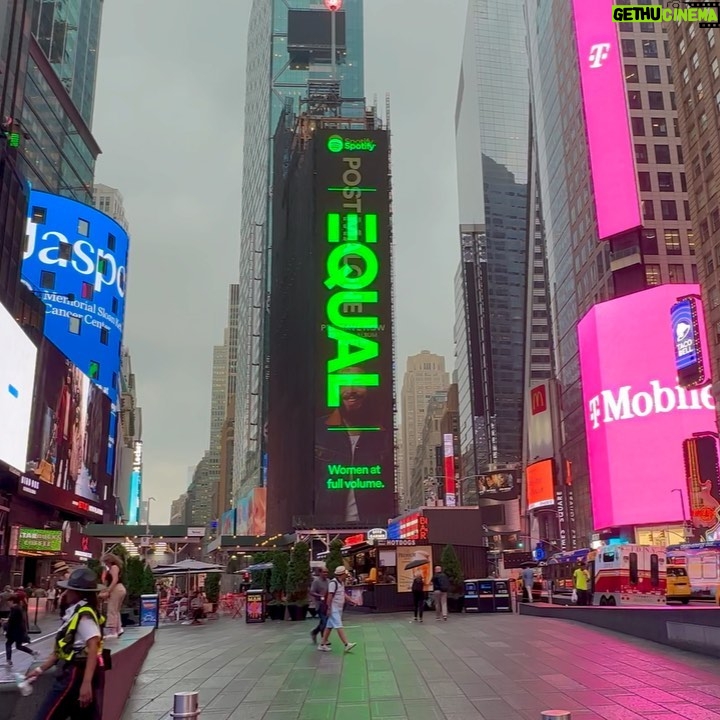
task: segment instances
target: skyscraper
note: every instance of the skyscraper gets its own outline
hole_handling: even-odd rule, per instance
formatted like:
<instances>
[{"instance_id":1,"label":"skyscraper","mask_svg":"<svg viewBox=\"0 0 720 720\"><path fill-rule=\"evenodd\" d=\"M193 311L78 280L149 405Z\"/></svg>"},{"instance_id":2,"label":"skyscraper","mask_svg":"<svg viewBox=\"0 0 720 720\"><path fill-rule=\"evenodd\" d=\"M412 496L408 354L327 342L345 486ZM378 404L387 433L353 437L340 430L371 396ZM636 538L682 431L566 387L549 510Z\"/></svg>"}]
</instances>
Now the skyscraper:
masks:
<instances>
[{"instance_id":1,"label":"skyscraper","mask_svg":"<svg viewBox=\"0 0 720 720\"><path fill-rule=\"evenodd\" d=\"M117 189L96 182L93 189L93 203L96 208L110 216L127 231L129 227L124 208L124 200L121 192Z\"/></svg>"},{"instance_id":2,"label":"skyscraper","mask_svg":"<svg viewBox=\"0 0 720 720\"><path fill-rule=\"evenodd\" d=\"M529 97L524 27L507 21L508 13L521 17L524 0L473 0L469 2L456 109L456 131L460 224L461 264L455 299L460 315L456 324L456 345L460 406L459 411L462 476L469 476L522 461L523 380L524 374L524 313L527 264L526 248ZM505 507L505 529L519 530L518 503Z\"/></svg>"},{"instance_id":3,"label":"skyscraper","mask_svg":"<svg viewBox=\"0 0 720 720\"><path fill-rule=\"evenodd\" d=\"M552 326L552 361L560 395L561 446L557 457L563 481L572 483L579 546L586 546L593 530L583 401L581 391L577 323L593 304L662 283L681 283L696 278L693 236L690 221L672 75L680 70L672 68L664 23L612 24L610 0L585 3L580 0L541 0L526 3L535 148L543 212ZM618 64L616 73L591 76L601 79L603 93L617 86L620 104L596 106L597 93L584 95L581 70L595 73L589 38L597 27L595 11L609 22L609 53L601 60ZM597 169L606 152L598 152L589 139L591 123L597 129L592 138L613 137L613 144L628 143L630 158L607 172L606 188ZM603 212L597 202L604 191L624 200ZM618 194L618 182L629 173L631 192ZM613 227L607 224L630 217L633 221ZM584 32L581 53L578 48L579 31ZM611 121L617 131L606 130Z\"/></svg>"},{"instance_id":4,"label":"skyscraper","mask_svg":"<svg viewBox=\"0 0 720 720\"><path fill-rule=\"evenodd\" d=\"M446 392L450 383L449 373L445 369L445 358L425 350L417 354L407 358L401 393L402 433L402 459L399 489L401 508L405 509L414 506L411 491L411 480L413 476L418 445L422 438L428 404L437 392Z\"/></svg>"},{"instance_id":5,"label":"skyscraper","mask_svg":"<svg viewBox=\"0 0 720 720\"><path fill-rule=\"evenodd\" d=\"M330 15L319 0L254 0L249 22L242 202L243 208L240 245L238 357L233 482L234 502L238 506L266 483L268 457L264 436L267 416L269 359L268 327L270 262L272 163L272 140L283 109L299 112L299 99L307 96L308 80L327 81L331 76L329 42L318 48L317 37L329 37ZM363 0L346 0L338 22L337 45L338 74L344 98L363 98ZM316 45L315 53L307 51L308 44ZM308 42L314 32L315 42Z\"/></svg>"}]
</instances>

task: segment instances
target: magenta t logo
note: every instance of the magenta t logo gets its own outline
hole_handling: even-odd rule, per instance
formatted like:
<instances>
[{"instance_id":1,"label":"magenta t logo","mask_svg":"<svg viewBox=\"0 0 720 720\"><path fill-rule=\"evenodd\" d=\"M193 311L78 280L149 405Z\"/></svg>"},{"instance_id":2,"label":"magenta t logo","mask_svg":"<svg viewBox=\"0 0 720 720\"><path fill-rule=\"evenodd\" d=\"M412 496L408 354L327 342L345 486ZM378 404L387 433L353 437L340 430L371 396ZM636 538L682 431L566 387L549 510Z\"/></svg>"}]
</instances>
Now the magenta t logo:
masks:
<instances>
[{"instance_id":1,"label":"magenta t logo","mask_svg":"<svg viewBox=\"0 0 720 720\"><path fill-rule=\"evenodd\" d=\"M591 46L590 55L589 54L590 68L594 69L602 67L604 61L607 59L611 45L608 43L599 43Z\"/></svg>"}]
</instances>

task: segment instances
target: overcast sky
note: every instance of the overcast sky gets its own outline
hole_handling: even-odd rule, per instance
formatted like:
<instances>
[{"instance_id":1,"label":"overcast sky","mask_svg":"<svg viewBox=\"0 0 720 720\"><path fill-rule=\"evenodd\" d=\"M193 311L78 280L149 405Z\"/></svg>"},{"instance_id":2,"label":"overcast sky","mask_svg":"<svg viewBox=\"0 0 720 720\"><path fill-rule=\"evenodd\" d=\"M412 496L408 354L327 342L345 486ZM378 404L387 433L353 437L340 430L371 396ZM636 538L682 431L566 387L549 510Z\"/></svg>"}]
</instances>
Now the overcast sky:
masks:
<instances>
[{"instance_id":1,"label":"overcast sky","mask_svg":"<svg viewBox=\"0 0 720 720\"><path fill-rule=\"evenodd\" d=\"M103 151L95 180L122 190L132 238L125 340L131 351L143 416L145 498L153 495L152 521L167 522L171 501L186 489L188 466L197 463L208 446L212 346L221 343L226 320L228 284L237 281L247 25L251 0L105 0L93 131ZM425 348L445 355L452 367L453 280L458 258L454 117L466 0L365 0L365 77L367 98L392 96L393 182L398 358L401 373L407 356Z\"/></svg>"}]
</instances>

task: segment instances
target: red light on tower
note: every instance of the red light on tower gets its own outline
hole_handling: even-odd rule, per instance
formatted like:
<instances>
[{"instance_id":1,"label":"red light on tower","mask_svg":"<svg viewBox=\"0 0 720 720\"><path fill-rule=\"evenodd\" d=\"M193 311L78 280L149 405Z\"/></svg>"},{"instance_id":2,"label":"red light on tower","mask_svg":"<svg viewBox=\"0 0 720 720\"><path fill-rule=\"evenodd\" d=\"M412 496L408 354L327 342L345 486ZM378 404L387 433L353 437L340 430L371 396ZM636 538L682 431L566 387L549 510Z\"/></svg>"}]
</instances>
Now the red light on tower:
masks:
<instances>
[{"instance_id":1,"label":"red light on tower","mask_svg":"<svg viewBox=\"0 0 720 720\"><path fill-rule=\"evenodd\" d=\"M339 11L342 7L342 0L324 0L324 4L326 8L332 12Z\"/></svg>"}]
</instances>

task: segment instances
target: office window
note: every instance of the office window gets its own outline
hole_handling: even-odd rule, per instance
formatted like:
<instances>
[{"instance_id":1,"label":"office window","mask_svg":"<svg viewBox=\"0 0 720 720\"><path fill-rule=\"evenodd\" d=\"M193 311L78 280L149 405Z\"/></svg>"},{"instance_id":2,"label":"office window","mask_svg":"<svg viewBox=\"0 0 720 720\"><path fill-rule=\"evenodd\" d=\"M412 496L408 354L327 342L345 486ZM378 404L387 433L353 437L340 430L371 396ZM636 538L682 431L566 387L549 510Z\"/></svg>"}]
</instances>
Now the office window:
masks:
<instances>
[{"instance_id":1,"label":"office window","mask_svg":"<svg viewBox=\"0 0 720 720\"><path fill-rule=\"evenodd\" d=\"M670 106L672 110L676 110L677 109L676 102L676 97L675 92L670 91L672 92L669 93L670 99Z\"/></svg>"},{"instance_id":2,"label":"office window","mask_svg":"<svg viewBox=\"0 0 720 720\"><path fill-rule=\"evenodd\" d=\"M658 255L658 244L657 231L653 229L646 229L642 231L641 238L641 250L644 255Z\"/></svg>"},{"instance_id":3,"label":"office window","mask_svg":"<svg viewBox=\"0 0 720 720\"><path fill-rule=\"evenodd\" d=\"M108 328L104 327L103 326L100 330L100 340L101 344L108 345L109 339L109 332Z\"/></svg>"},{"instance_id":4,"label":"office window","mask_svg":"<svg viewBox=\"0 0 720 720\"><path fill-rule=\"evenodd\" d=\"M645 69L646 79L647 83L654 84L661 84L661 74L659 66L651 65L647 65Z\"/></svg>"},{"instance_id":5,"label":"office window","mask_svg":"<svg viewBox=\"0 0 720 720\"><path fill-rule=\"evenodd\" d=\"M648 94L649 105L650 109L664 110L664 100L663 93L659 91L649 91Z\"/></svg>"},{"instance_id":6,"label":"office window","mask_svg":"<svg viewBox=\"0 0 720 720\"><path fill-rule=\"evenodd\" d=\"M689 253L694 256L696 251L695 249L694 232L689 230L687 233L687 241Z\"/></svg>"},{"instance_id":7,"label":"office window","mask_svg":"<svg viewBox=\"0 0 720 720\"><path fill-rule=\"evenodd\" d=\"M660 264L646 264L645 267L646 281L648 286L654 286L662 284L661 272Z\"/></svg>"},{"instance_id":8,"label":"office window","mask_svg":"<svg viewBox=\"0 0 720 720\"><path fill-rule=\"evenodd\" d=\"M686 50L686 43L684 38L681 38L678 44L678 47L680 55L683 55Z\"/></svg>"},{"instance_id":9,"label":"office window","mask_svg":"<svg viewBox=\"0 0 720 720\"><path fill-rule=\"evenodd\" d=\"M652 200L642 200L643 218L646 220L655 220L654 204Z\"/></svg>"},{"instance_id":10,"label":"office window","mask_svg":"<svg viewBox=\"0 0 720 720\"><path fill-rule=\"evenodd\" d=\"M684 214L684 218L687 222L691 220L690 205L688 200L684 200L683 202Z\"/></svg>"},{"instance_id":11,"label":"office window","mask_svg":"<svg viewBox=\"0 0 720 720\"><path fill-rule=\"evenodd\" d=\"M703 164L706 168L710 166L712 162L712 153L710 148L710 144L709 142L704 145L702 149L703 159Z\"/></svg>"},{"instance_id":12,"label":"office window","mask_svg":"<svg viewBox=\"0 0 720 720\"><path fill-rule=\"evenodd\" d=\"M678 255L682 254L681 242L680 237L680 233L678 229L666 229L664 234L666 254L671 255Z\"/></svg>"},{"instance_id":13,"label":"office window","mask_svg":"<svg viewBox=\"0 0 720 720\"><path fill-rule=\"evenodd\" d=\"M717 92L715 98L716 102L716 106L719 112L720 110L720 91Z\"/></svg>"},{"instance_id":14,"label":"office window","mask_svg":"<svg viewBox=\"0 0 720 720\"><path fill-rule=\"evenodd\" d=\"M622 22L618 24L620 32L632 32L633 30L633 24L631 23Z\"/></svg>"},{"instance_id":15,"label":"office window","mask_svg":"<svg viewBox=\"0 0 720 720\"><path fill-rule=\"evenodd\" d=\"M691 57L691 64L693 69L696 70L699 68L699 56L697 52L694 52Z\"/></svg>"},{"instance_id":16,"label":"office window","mask_svg":"<svg viewBox=\"0 0 720 720\"><path fill-rule=\"evenodd\" d=\"M626 82L631 83L639 83L638 66L627 64L624 66L625 72Z\"/></svg>"},{"instance_id":17,"label":"office window","mask_svg":"<svg viewBox=\"0 0 720 720\"><path fill-rule=\"evenodd\" d=\"M639 189L645 192L649 192L652 190L651 185L650 172L639 172L638 175Z\"/></svg>"},{"instance_id":18,"label":"office window","mask_svg":"<svg viewBox=\"0 0 720 720\"><path fill-rule=\"evenodd\" d=\"M89 237L89 222L83 219L78 219L78 225L77 230L78 234L84 237Z\"/></svg>"},{"instance_id":19,"label":"office window","mask_svg":"<svg viewBox=\"0 0 720 720\"><path fill-rule=\"evenodd\" d=\"M55 284L56 276L54 272L45 271L41 271L40 280L40 288L44 290L52 290L55 288Z\"/></svg>"},{"instance_id":20,"label":"office window","mask_svg":"<svg viewBox=\"0 0 720 720\"><path fill-rule=\"evenodd\" d=\"M691 267L691 274L692 282L695 283L699 282L699 277L698 272L697 265L693 264Z\"/></svg>"},{"instance_id":21,"label":"office window","mask_svg":"<svg viewBox=\"0 0 720 720\"><path fill-rule=\"evenodd\" d=\"M677 117L673 117L673 122L674 136L676 137L680 137L679 126L679 122Z\"/></svg>"},{"instance_id":22,"label":"office window","mask_svg":"<svg viewBox=\"0 0 720 720\"><path fill-rule=\"evenodd\" d=\"M688 27L688 35L691 40L695 37L697 31L697 27L695 23L691 23Z\"/></svg>"},{"instance_id":23,"label":"office window","mask_svg":"<svg viewBox=\"0 0 720 720\"><path fill-rule=\"evenodd\" d=\"M670 172L658 172L658 187L660 192L674 192L674 185L673 174Z\"/></svg>"},{"instance_id":24,"label":"office window","mask_svg":"<svg viewBox=\"0 0 720 720\"><path fill-rule=\"evenodd\" d=\"M668 134L667 125L665 118L657 118L651 118L652 135L658 137L667 137Z\"/></svg>"},{"instance_id":25,"label":"office window","mask_svg":"<svg viewBox=\"0 0 720 720\"><path fill-rule=\"evenodd\" d=\"M629 108L634 109L642 109L641 91L637 90L628 90L628 104Z\"/></svg>"},{"instance_id":26,"label":"office window","mask_svg":"<svg viewBox=\"0 0 720 720\"><path fill-rule=\"evenodd\" d=\"M47 211L46 208L35 206L33 206L31 215L33 223L38 224L45 224Z\"/></svg>"},{"instance_id":27,"label":"office window","mask_svg":"<svg viewBox=\"0 0 720 720\"><path fill-rule=\"evenodd\" d=\"M711 227L713 232L717 232L720 228L720 211L716 206L711 212L710 221L711 219Z\"/></svg>"},{"instance_id":28,"label":"office window","mask_svg":"<svg viewBox=\"0 0 720 720\"><path fill-rule=\"evenodd\" d=\"M686 66L682 71L682 76L684 85L685 85L689 84L690 78L689 70L688 70Z\"/></svg>"},{"instance_id":29,"label":"office window","mask_svg":"<svg viewBox=\"0 0 720 720\"><path fill-rule=\"evenodd\" d=\"M59 258L62 260L69 261L72 256L73 247L71 243L65 242L59 242Z\"/></svg>"},{"instance_id":30,"label":"office window","mask_svg":"<svg viewBox=\"0 0 720 720\"><path fill-rule=\"evenodd\" d=\"M648 58L658 58L658 50L657 41L653 40L643 40L642 43L643 57ZM659 74L659 66L658 68L658 76Z\"/></svg>"},{"instance_id":31,"label":"office window","mask_svg":"<svg viewBox=\"0 0 720 720\"><path fill-rule=\"evenodd\" d=\"M696 84L695 90L697 97L697 101L699 102L703 99L704 95L704 91L703 84L701 81Z\"/></svg>"},{"instance_id":32,"label":"office window","mask_svg":"<svg viewBox=\"0 0 720 720\"><path fill-rule=\"evenodd\" d=\"M707 41L710 48L714 47L715 43L715 30L714 28L711 28L707 29Z\"/></svg>"},{"instance_id":33,"label":"office window","mask_svg":"<svg viewBox=\"0 0 720 720\"><path fill-rule=\"evenodd\" d=\"M655 31L655 24L653 23L640 23L640 31L644 33L654 33Z\"/></svg>"},{"instance_id":34,"label":"office window","mask_svg":"<svg viewBox=\"0 0 720 720\"><path fill-rule=\"evenodd\" d=\"M639 164L645 164L649 162L648 156L648 152L647 145L643 144L636 144L634 145L636 161Z\"/></svg>"},{"instance_id":35,"label":"office window","mask_svg":"<svg viewBox=\"0 0 720 720\"><path fill-rule=\"evenodd\" d=\"M657 164L671 164L670 149L669 145L655 145L655 158Z\"/></svg>"},{"instance_id":36,"label":"office window","mask_svg":"<svg viewBox=\"0 0 720 720\"><path fill-rule=\"evenodd\" d=\"M644 119L641 117L632 117L631 120L632 132L634 136L645 136Z\"/></svg>"},{"instance_id":37,"label":"office window","mask_svg":"<svg viewBox=\"0 0 720 720\"><path fill-rule=\"evenodd\" d=\"M94 288L91 283L83 282L82 284L81 295L83 299L88 300L92 300L94 295Z\"/></svg>"},{"instance_id":38,"label":"office window","mask_svg":"<svg viewBox=\"0 0 720 720\"><path fill-rule=\"evenodd\" d=\"M711 67L713 78L717 80L720 76L720 62L715 57L711 63Z\"/></svg>"},{"instance_id":39,"label":"office window","mask_svg":"<svg viewBox=\"0 0 720 720\"><path fill-rule=\"evenodd\" d=\"M682 147L683 146L680 145L676 146L678 161L679 164L684 164L684 157Z\"/></svg>"},{"instance_id":40,"label":"office window","mask_svg":"<svg viewBox=\"0 0 720 720\"><path fill-rule=\"evenodd\" d=\"M700 235L703 241L707 241L710 235L708 221L703 219L700 224Z\"/></svg>"},{"instance_id":41,"label":"office window","mask_svg":"<svg viewBox=\"0 0 720 720\"><path fill-rule=\"evenodd\" d=\"M669 282L673 284L681 284L685 283L685 273L683 265L676 264L672 264L668 266Z\"/></svg>"},{"instance_id":42,"label":"office window","mask_svg":"<svg viewBox=\"0 0 720 720\"><path fill-rule=\"evenodd\" d=\"M670 59L671 55L670 54L670 47L668 39L663 41L664 52L664 56L666 59Z\"/></svg>"},{"instance_id":43,"label":"office window","mask_svg":"<svg viewBox=\"0 0 720 720\"><path fill-rule=\"evenodd\" d=\"M622 55L625 57L636 57L636 50L635 43L634 39L630 38L623 38L621 42L622 46Z\"/></svg>"},{"instance_id":44,"label":"office window","mask_svg":"<svg viewBox=\"0 0 720 720\"><path fill-rule=\"evenodd\" d=\"M702 112L699 119L699 129L701 133L707 130L708 126L708 117L706 113Z\"/></svg>"},{"instance_id":45,"label":"office window","mask_svg":"<svg viewBox=\"0 0 720 720\"><path fill-rule=\"evenodd\" d=\"M663 220L677 220L678 218L677 206L675 200L661 200L661 212Z\"/></svg>"},{"instance_id":46,"label":"office window","mask_svg":"<svg viewBox=\"0 0 720 720\"><path fill-rule=\"evenodd\" d=\"M69 331L71 334L78 335L81 333L81 326L82 328L81 319L79 316L69 316Z\"/></svg>"},{"instance_id":47,"label":"office window","mask_svg":"<svg viewBox=\"0 0 720 720\"><path fill-rule=\"evenodd\" d=\"M683 171L680 174L681 187L681 191L683 192L687 192L687 186L686 175Z\"/></svg>"}]
</instances>

